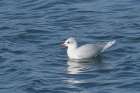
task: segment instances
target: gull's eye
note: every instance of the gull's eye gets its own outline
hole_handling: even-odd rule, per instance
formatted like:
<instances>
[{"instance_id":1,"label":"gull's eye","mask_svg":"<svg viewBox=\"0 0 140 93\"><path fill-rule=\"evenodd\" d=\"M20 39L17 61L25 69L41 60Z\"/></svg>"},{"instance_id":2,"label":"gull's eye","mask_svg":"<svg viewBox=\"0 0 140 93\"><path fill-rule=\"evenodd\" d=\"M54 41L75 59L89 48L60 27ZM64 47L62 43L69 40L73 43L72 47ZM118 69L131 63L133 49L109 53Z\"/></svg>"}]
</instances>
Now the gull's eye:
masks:
<instances>
[{"instance_id":1,"label":"gull's eye","mask_svg":"<svg viewBox=\"0 0 140 93\"><path fill-rule=\"evenodd\" d=\"M68 41L67 43L69 44L71 42Z\"/></svg>"}]
</instances>

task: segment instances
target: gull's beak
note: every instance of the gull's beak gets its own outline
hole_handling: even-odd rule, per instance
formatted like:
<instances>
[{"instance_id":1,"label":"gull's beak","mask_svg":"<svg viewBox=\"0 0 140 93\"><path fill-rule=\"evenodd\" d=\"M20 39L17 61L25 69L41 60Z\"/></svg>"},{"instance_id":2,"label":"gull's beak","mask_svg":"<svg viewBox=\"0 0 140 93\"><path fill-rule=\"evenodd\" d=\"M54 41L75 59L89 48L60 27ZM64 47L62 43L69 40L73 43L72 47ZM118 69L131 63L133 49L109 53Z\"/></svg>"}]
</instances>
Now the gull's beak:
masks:
<instances>
[{"instance_id":1,"label":"gull's beak","mask_svg":"<svg viewBox=\"0 0 140 93\"><path fill-rule=\"evenodd\" d=\"M66 44L62 44L59 46L66 46Z\"/></svg>"}]
</instances>

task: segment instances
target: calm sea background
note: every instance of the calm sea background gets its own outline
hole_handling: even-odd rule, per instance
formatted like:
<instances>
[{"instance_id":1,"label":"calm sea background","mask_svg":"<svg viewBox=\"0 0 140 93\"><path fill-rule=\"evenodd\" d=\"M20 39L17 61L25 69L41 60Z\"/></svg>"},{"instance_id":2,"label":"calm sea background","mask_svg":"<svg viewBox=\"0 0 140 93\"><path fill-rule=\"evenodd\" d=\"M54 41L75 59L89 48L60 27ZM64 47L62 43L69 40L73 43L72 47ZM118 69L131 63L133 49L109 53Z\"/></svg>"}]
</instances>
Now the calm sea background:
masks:
<instances>
[{"instance_id":1,"label":"calm sea background","mask_svg":"<svg viewBox=\"0 0 140 93\"><path fill-rule=\"evenodd\" d=\"M0 93L140 93L140 0L0 0ZM66 53L66 47L60 47L60 44L64 42L68 37L75 37L80 46L87 43L99 43L114 40L118 41L110 48L106 51L100 55L96 57L91 59L75 60L69 60Z\"/></svg>"}]
</instances>

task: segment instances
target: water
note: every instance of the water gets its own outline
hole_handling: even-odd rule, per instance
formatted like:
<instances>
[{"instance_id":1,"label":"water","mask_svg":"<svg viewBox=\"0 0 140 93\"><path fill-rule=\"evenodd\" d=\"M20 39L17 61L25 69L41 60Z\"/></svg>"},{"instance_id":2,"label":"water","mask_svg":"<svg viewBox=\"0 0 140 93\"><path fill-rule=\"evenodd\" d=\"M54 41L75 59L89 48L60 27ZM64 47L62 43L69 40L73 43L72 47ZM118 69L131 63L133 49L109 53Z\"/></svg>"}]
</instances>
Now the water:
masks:
<instances>
[{"instance_id":1,"label":"water","mask_svg":"<svg viewBox=\"0 0 140 93\"><path fill-rule=\"evenodd\" d=\"M0 3L0 93L140 93L140 26L140 0L82 0L81 1L77 0L26 0L22 1L18 0L1 0ZM75 37L79 44L82 45L88 43L96 43L109 41L113 40L117 40L116 44L109 49L105 52L95 58L83 60L69 60L66 54L66 47L60 47L60 44L64 42L68 37Z\"/></svg>"}]
</instances>

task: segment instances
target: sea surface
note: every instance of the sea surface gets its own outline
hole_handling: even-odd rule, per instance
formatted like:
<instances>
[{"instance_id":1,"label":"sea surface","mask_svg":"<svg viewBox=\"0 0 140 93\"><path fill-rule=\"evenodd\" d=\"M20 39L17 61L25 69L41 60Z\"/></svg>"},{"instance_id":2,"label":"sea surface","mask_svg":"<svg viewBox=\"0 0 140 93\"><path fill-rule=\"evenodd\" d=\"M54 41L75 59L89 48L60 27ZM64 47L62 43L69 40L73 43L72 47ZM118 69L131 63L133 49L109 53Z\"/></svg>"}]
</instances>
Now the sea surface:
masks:
<instances>
[{"instance_id":1,"label":"sea surface","mask_svg":"<svg viewBox=\"0 0 140 93\"><path fill-rule=\"evenodd\" d=\"M140 0L0 0L0 93L140 93ZM112 40L116 40L116 42L113 46L103 53L97 56L90 59L73 60L69 60L66 52L68 47L60 47L60 44L64 42L68 37L75 37L79 45L80 46L88 43L97 44L95 43L107 42Z\"/></svg>"}]
</instances>

